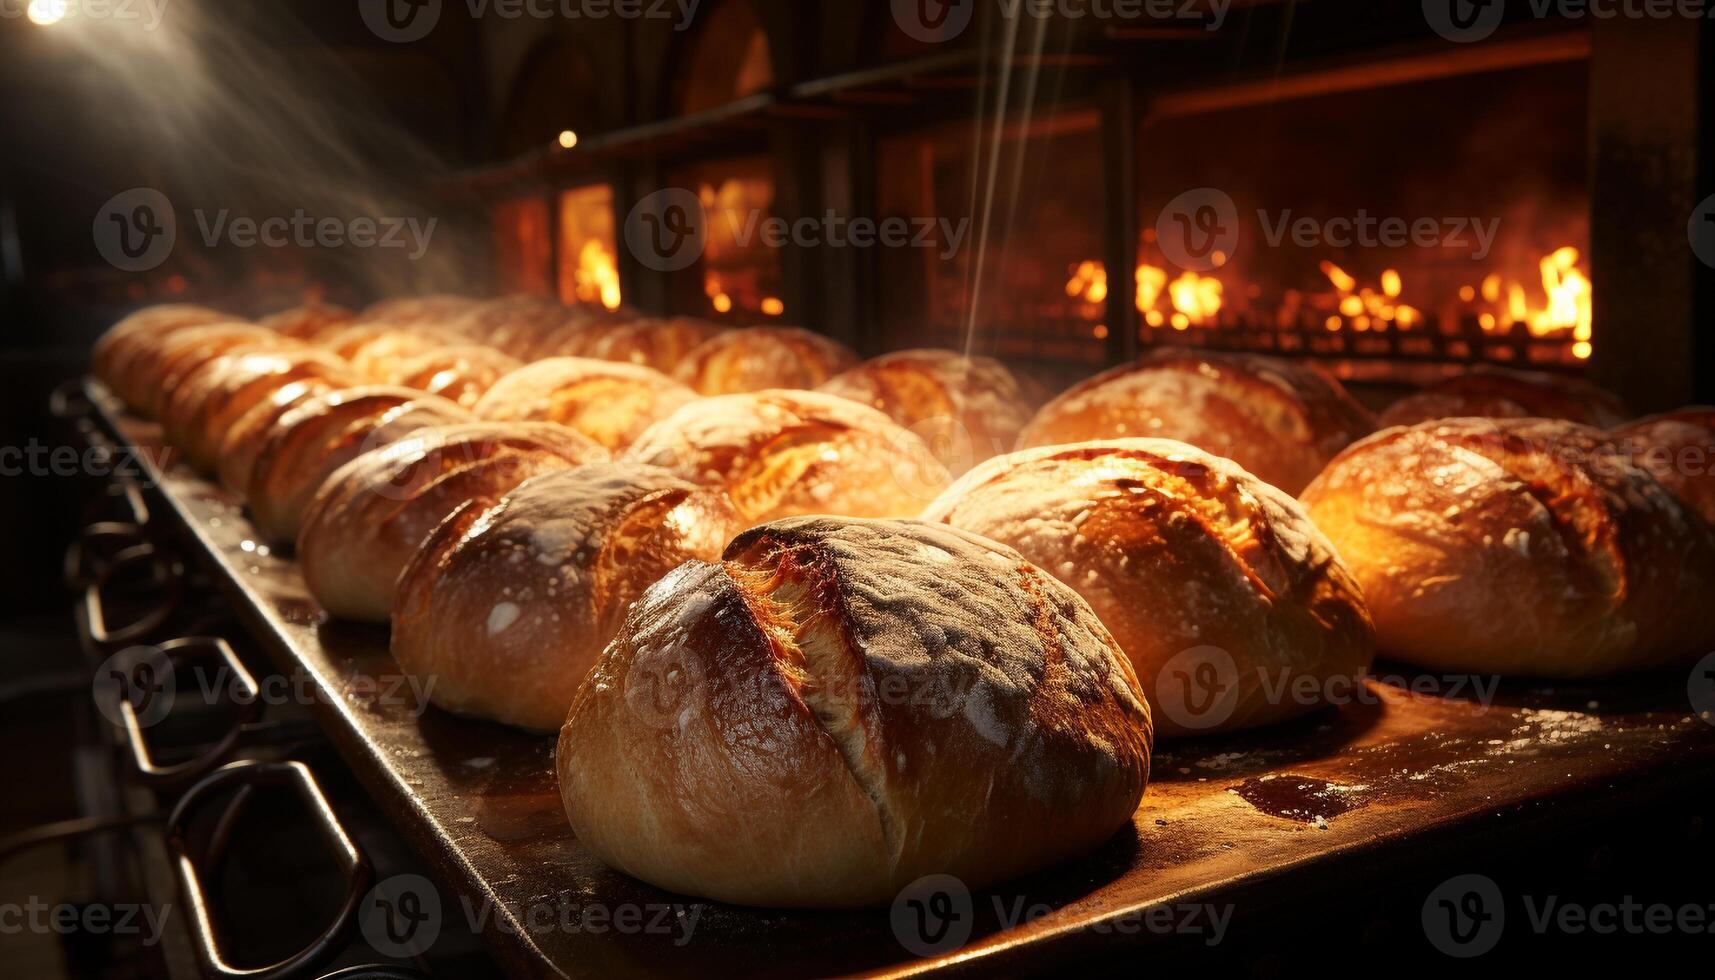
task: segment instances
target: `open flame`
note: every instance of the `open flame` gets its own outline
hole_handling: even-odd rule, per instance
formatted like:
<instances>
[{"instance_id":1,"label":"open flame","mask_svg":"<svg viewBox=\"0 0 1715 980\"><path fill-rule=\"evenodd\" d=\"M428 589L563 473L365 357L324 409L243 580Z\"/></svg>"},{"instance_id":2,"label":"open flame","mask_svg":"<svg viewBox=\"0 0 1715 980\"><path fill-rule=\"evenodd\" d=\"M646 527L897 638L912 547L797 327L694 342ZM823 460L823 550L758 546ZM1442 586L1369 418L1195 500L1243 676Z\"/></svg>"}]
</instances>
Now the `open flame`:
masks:
<instances>
[{"instance_id":1,"label":"open flame","mask_svg":"<svg viewBox=\"0 0 1715 980\"><path fill-rule=\"evenodd\" d=\"M600 241L594 239L585 242L580 251L574 272L575 294L580 301L587 303L599 302L605 309L614 310L621 305L621 294L617 265L614 257Z\"/></svg>"},{"instance_id":2,"label":"open flame","mask_svg":"<svg viewBox=\"0 0 1715 980\"><path fill-rule=\"evenodd\" d=\"M1330 332L1413 331L1439 322L1443 333L1458 334L1462 323L1474 322L1484 334L1506 335L1521 326L1532 339L1571 339L1571 355L1582 360L1591 356L1592 281L1580 267L1580 250L1566 245L1550 252L1539 261L1540 292L1497 272L1459 290L1457 303L1449 302L1435 318L1404 299L1408 285L1398 269L1385 269L1374 284L1365 284L1331 260L1318 263L1328 288L1285 290L1271 318L1280 329L1318 328ZM1149 327L1181 329L1217 326L1228 296L1220 278L1186 270L1173 279L1164 268L1140 262L1135 271L1136 306ZM1068 298L1098 305L1108 297L1109 285L1104 264L1090 259L1074 266L1064 288ZM1240 308L1228 316L1245 316L1245 297L1256 297L1260 292L1254 285L1241 295Z\"/></svg>"}]
</instances>

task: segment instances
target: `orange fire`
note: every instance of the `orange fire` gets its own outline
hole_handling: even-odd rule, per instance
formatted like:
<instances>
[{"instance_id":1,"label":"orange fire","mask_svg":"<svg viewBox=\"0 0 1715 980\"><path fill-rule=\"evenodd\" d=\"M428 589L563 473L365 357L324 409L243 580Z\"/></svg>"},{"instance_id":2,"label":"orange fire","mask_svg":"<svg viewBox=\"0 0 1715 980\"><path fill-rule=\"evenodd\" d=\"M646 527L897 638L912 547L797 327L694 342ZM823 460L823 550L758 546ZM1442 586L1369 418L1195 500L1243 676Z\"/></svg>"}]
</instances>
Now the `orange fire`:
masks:
<instances>
[{"instance_id":1,"label":"orange fire","mask_svg":"<svg viewBox=\"0 0 1715 980\"><path fill-rule=\"evenodd\" d=\"M574 271L575 295L581 301L587 303L599 302L605 309L614 310L620 306L621 296L617 265L614 257L600 241L594 239L585 242L579 253L577 266Z\"/></svg>"}]
</instances>

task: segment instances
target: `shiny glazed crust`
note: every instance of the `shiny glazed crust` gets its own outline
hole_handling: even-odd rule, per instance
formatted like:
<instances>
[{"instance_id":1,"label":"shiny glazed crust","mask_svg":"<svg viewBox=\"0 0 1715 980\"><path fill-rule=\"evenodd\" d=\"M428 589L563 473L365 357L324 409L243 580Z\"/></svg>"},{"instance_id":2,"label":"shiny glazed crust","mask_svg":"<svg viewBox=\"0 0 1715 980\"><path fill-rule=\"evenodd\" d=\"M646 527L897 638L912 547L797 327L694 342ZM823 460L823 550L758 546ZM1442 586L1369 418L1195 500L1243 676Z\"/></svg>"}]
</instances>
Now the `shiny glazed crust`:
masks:
<instances>
[{"instance_id":1,"label":"shiny glazed crust","mask_svg":"<svg viewBox=\"0 0 1715 980\"><path fill-rule=\"evenodd\" d=\"M1614 430L1614 436L1630 458L1658 480L1708 523L1715 524L1715 407L1694 406L1638 420Z\"/></svg>"},{"instance_id":2,"label":"shiny glazed crust","mask_svg":"<svg viewBox=\"0 0 1715 980\"><path fill-rule=\"evenodd\" d=\"M1309 712L1359 683L1374 654L1374 630L1355 581L1295 500L1224 459L1169 440L1127 439L1025 450L991 460L972 471L926 509L924 519L948 523L1008 545L1079 593L1088 602L1129 657L1152 704L1158 732L1164 736L1213 734L1273 723ZM1186 670L1210 646L1222 653L1203 657L1218 667L1219 691L1187 687Z\"/></svg>"},{"instance_id":3,"label":"shiny glazed crust","mask_svg":"<svg viewBox=\"0 0 1715 980\"><path fill-rule=\"evenodd\" d=\"M524 366L518 359L495 349L475 344L459 344L439 348L403 361L396 368L388 383L417 389L446 398L469 410L480 398L501 377Z\"/></svg>"},{"instance_id":4,"label":"shiny glazed crust","mask_svg":"<svg viewBox=\"0 0 1715 980\"><path fill-rule=\"evenodd\" d=\"M753 528L733 541L720 563L688 562L647 591L578 692L560 736L556 761L562 797L578 839L612 867L672 891L740 904L791 907L885 906L907 884L930 873L954 874L973 889L1087 854L1130 823L1148 777L1151 719L1130 666L1087 604L1010 549L943 525L810 516Z\"/></svg>"},{"instance_id":5,"label":"shiny glazed crust","mask_svg":"<svg viewBox=\"0 0 1715 980\"><path fill-rule=\"evenodd\" d=\"M472 409L480 417L501 421L551 421L573 428L612 450L627 446L652 424L697 398L695 393L653 369L588 358L557 357L531 363L497 380Z\"/></svg>"},{"instance_id":6,"label":"shiny glazed crust","mask_svg":"<svg viewBox=\"0 0 1715 980\"><path fill-rule=\"evenodd\" d=\"M1715 547L1707 527L1598 429L1552 420L1451 419L1384 430L1344 451L1302 495L1307 509L1359 581L1376 624L1381 651L1427 668L1551 677L1584 677L1667 665L1707 652L1715 634L1708 596L1715 587Z\"/></svg>"},{"instance_id":7,"label":"shiny glazed crust","mask_svg":"<svg viewBox=\"0 0 1715 980\"><path fill-rule=\"evenodd\" d=\"M402 668L432 682L431 700L446 710L540 731L553 731L563 722L574 692L643 590L685 560L713 558L740 527L740 517L721 493L695 486L659 469L599 462L530 479L499 500L480 497L460 507L423 542L400 575L392 619L392 649Z\"/></svg>"},{"instance_id":8,"label":"shiny glazed crust","mask_svg":"<svg viewBox=\"0 0 1715 980\"><path fill-rule=\"evenodd\" d=\"M813 389L859 362L854 352L837 342L805 329L785 327L755 327L723 331L691 350L675 369L674 378L707 396L775 389Z\"/></svg>"}]
</instances>

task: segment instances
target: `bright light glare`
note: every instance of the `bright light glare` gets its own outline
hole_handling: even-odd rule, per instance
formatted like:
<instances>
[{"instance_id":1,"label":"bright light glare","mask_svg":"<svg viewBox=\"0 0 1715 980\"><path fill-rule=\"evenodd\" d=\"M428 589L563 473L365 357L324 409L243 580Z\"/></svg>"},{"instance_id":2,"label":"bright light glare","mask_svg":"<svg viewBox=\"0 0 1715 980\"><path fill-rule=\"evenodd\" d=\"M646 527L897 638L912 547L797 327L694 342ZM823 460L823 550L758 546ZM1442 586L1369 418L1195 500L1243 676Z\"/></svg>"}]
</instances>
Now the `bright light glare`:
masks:
<instances>
[{"instance_id":1,"label":"bright light glare","mask_svg":"<svg viewBox=\"0 0 1715 980\"><path fill-rule=\"evenodd\" d=\"M558 134L558 142L560 146L566 149L570 149L576 146L578 141L578 136L574 131L568 130L564 130Z\"/></svg>"},{"instance_id":2,"label":"bright light glare","mask_svg":"<svg viewBox=\"0 0 1715 980\"><path fill-rule=\"evenodd\" d=\"M26 11L27 18L33 23L39 26L48 26L58 23L66 17L68 10L67 0L31 0Z\"/></svg>"}]
</instances>

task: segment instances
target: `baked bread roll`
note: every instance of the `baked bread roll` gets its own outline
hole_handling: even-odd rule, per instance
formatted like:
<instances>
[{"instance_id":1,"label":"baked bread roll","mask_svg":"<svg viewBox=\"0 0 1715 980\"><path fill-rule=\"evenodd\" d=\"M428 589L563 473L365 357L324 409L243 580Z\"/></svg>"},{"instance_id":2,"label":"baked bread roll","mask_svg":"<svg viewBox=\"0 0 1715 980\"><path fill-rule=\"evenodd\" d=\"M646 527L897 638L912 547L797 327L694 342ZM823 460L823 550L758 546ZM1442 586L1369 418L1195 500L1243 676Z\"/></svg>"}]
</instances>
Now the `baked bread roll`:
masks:
<instances>
[{"instance_id":1,"label":"baked bread roll","mask_svg":"<svg viewBox=\"0 0 1715 980\"><path fill-rule=\"evenodd\" d=\"M357 457L333 473L321 487L307 511L297 537L296 553L312 596L335 617L385 624L389 621L397 576L417 547L446 516L467 500L501 497L527 479L580 464L607 460L607 451L576 432L551 423L519 422L477 422L418 429L399 441Z\"/></svg>"},{"instance_id":2,"label":"baked bread roll","mask_svg":"<svg viewBox=\"0 0 1715 980\"><path fill-rule=\"evenodd\" d=\"M1031 449L993 459L975 468L924 511L924 520L941 521L1008 545L1082 595L1126 652L1152 705L1158 732L1167 736L1214 734L1278 722L1307 713L1360 685L1374 654L1375 633L1356 583L1296 500L1228 461L1176 441L1128 439ZM1195 676L1202 661L1213 684Z\"/></svg>"},{"instance_id":3,"label":"baked bread roll","mask_svg":"<svg viewBox=\"0 0 1715 980\"><path fill-rule=\"evenodd\" d=\"M578 839L607 864L667 890L731 903L779 907L884 906L919 876L945 872L974 889L1082 856L1128 825L1145 789L1151 745L1150 715L1130 666L1096 616L1075 594L1006 547L940 524L813 517L764 524L735 538L719 564L690 561L647 591L577 694L557 743L556 767L567 814Z\"/></svg>"},{"instance_id":4,"label":"baked bread roll","mask_svg":"<svg viewBox=\"0 0 1715 980\"><path fill-rule=\"evenodd\" d=\"M575 690L645 588L687 559L712 559L741 527L739 515L721 493L692 485L662 470L619 463L597 463L529 479L502 499L476 499L455 510L417 550L399 577L392 619L392 651L403 669L435 680L430 699L445 710L549 732L562 724Z\"/></svg>"},{"instance_id":5,"label":"baked bread roll","mask_svg":"<svg viewBox=\"0 0 1715 980\"><path fill-rule=\"evenodd\" d=\"M467 343L442 347L400 362L388 383L414 388L446 398L469 410L500 377L524 366L518 359L490 347Z\"/></svg>"},{"instance_id":6,"label":"baked bread roll","mask_svg":"<svg viewBox=\"0 0 1715 980\"><path fill-rule=\"evenodd\" d=\"M497 380L472 409L479 417L503 421L551 421L573 428L612 450L627 446L652 424L696 399L695 393L654 370L638 366L585 358L555 357L527 365Z\"/></svg>"},{"instance_id":7,"label":"baked bread roll","mask_svg":"<svg viewBox=\"0 0 1715 980\"><path fill-rule=\"evenodd\" d=\"M575 342L578 356L631 363L670 374L696 347L722 332L720 325L690 317L676 317L667 319L642 318L589 329L582 332Z\"/></svg>"},{"instance_id":8,"label":"baked bread roll","mask_svg":"<svg viewBox=\"0 0 1715 980\"><path fill-rule=\"evenodd\" d=\"M158 345L154 358L149 363L150 387L145 402L149 416L164 419L172 397L189 377L209 362L230 354L291 350L303 346L300 342L279 335L261 326L233 324L199 327L179 332Z\"/></svg>"},{"instance_id":9,"label":"baked bread roll","mask_svg":"<svg viewBox=\"0 0 1715 980\"><path fill-rule=\"evenodd\" d=\"M1030 447L1132 437L1164 438L1185 442L1238 463L1242 468L1289 493L1298 493L1341 448L1372 429L1371 415L1349 396L1338 381L1318 368L1260 355L1163 350L1085 380L1047 403L1024 430L1020 445Z\"/></svg>"},{"instance_id":10,"label":"baked bread roll","mask_svg":"<svg viewBox=\"0 0 1715 980\"><path fill-rule=\"evenodd\" d=\"M920 349L892 353L869 360L825 382L818 390L870 405L923 438L938 458L957 476L982 460L1011 451L1034 410L1017 380L1005 366L992 358L960 355L946 350Z\"/></svg>"},{"instance_id":11,"label":"baked bread roll","mask_svg":"<svg viewBox=\"0 0 1715 980\"><path fill-rule=\"evenodd\" d=\"M1302 495L1308 511L1360 583L1384 652L1433 670L1574 678L1670 665L1707 652L1715 639L1715 620L1707 599L1715 585L1715 545L1706 526L1599 430L1561 421L1454 419L1384 430L1344 451Z\"/></svg>"},{"instance_id":12,"label":"baked bread roll","mask_svg":"<svg viewBox=\"0 0 1715 980\"><path fill-rule=\"evenodd\" d=\"M863 517L913 517L949 483L951 478L923 441L879 412L846 399L811 391L778 390L703 399L691 403L647 430L629 449L632 459L669 468L690 480L725 489L751 523L787 516L818 513Z\"/></svg>"},{"instance_id":13,"label":"baked bread roll","mask_svg":"<svg viewBox=\"0 0 1715 980\"><path fill-rule=\"evenodd\" d=\"M283 335L308 342L314 342L318 338L353 322L357 315L344 307L332 304L310 303L280 311L258 320L259 324Z\"/></svg>"},{"instance_id":14,"label":"baked bread roll","mask_svg":"<svg viewBox=\"0 0 1715 980\"><path fill-rule=\"evenodd\" d=\"M216 469L221 486L242 499L248 492L256 458L272 429L287 412L308 400L327 393L353 386L318 375L312 375L289 382L274 389L244 413L220 438Z\"/></svg>"},{"instance_id":15,"label":"baked bread roll","mask_svg":"<svg viewBox=\"0 0 1715 980\"><path fill-rule=\"evenodd\" d=\"M402 366L415 358L464 342L462 337L443 328L421 326L403 327L366 323L335 330L322 336L318 342L321 346L348 361L353 372L375 384L384 384L399 373Z\"/></svg>"},{"instance_id":16,"label":"baked bread roll","mask_svg":"<svg viewBox=\"0 0 1715 980\"><path fill-rule=\"evenodd\" d=\"M564 321L559 326L537 335L527 353L518 355L526 362L554 357L584 357L596 338L641 318L639 314L630 311L614 312L584 306L570 308Z\"/></svg>"},{"instance_id":17,"label":"baked bread roll","mask_svg":"<svg viewBox=\"0 0 1715 980\"><path fill-rule=\"evenodd\" d=\"M461 320L484 302L474 298L449 294L431 294L422 296L389 298L372 304L364 310L359 318L364 323L400 325L449 325Z\"/></svg>"},{"instance_id":18,"label":"baked bread roll","mask_svg":"<svg viewBox=\"0 0 1715 980\"><path fill-rule=\"evenodd\" d=\"M234 322L236 318L204 306L189 304L164 304L146 307L127 315L106 331L96 342L92 350L91 364L93 373L107 388L129 405L133 402L126 396L135 392L127 384L129 362L143 350L171 333L193 327L216 323Z\"/></svg>"},{"instance_id":19,"label":"baked bread roll","mask_svg":"<svg viewBox=\"0 0 1715 980\"><path fill-rule=\"evenodd\" d=\"M1483 366L1426 387L1393 403L1380 415L1378 426L1410 425L1437 419L1461 417L1521 418L1526 417L1561 419L1606 428L1620 424L1630 415L1616 396L1590 383L1559 375Z\"/></svg>"},{"instance_id":20,"label":"baked bread roll","mask_svg":"<svg viewBox=\"0 0 1715 980\"><path fill-rule=\"evenodd\" d=\"M212 475L219 461L220 447L226 434L250 409L284 386L306 378L318 378L337 388L360 383L342 359L316 348L296 349L228 354L208 362L184 380L173 393L162 421L169 441L184 453L189 463L200 472Z\"/></svg>"},{"instance_id":21,"label":"baked bread roll","mask_svg":"<svg viewBox=\"0 0 1715 980\"><path fill-rule=\"evenodd\" d=\"M1614 436L1628 457L1653 476L1707 522L1715 525L1715 407L1695 406L1638 420L1615 430Z\"/></svg>"},{"instance_id":22,"label":"baked bread roll","mask_svg":"<svg viewBox=\"0 0 1715 980\"><path fill-rule=\"evenodd\" d=\"M691 350L677 366L673 377L706 396L759 391L767 389L813 389L858 363L857 355L842 344L808 330L788 327L755 327L723 331Z\"/></svg>"},{"instance_id":23,"label":"baked bread roll","mask_svg":"<svg viewBox=\"0 0 1715 980\"><path fill-rule=\"evenodd\" d=\"M401 387L373 386L337 390L307 398L280 416L264 438L256 455L245 495L253 521L265 541L276 548L291 547L298 534L304 513L324 481L349 460L395 441L421 427L474 421L471 415L445 399Z\"/></svg>"}]
</instances>

